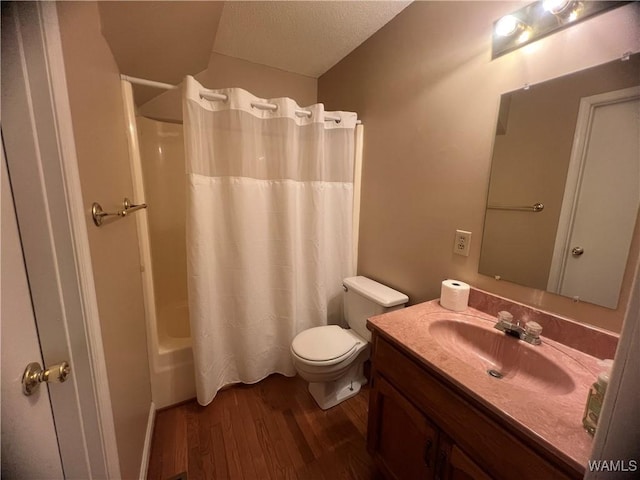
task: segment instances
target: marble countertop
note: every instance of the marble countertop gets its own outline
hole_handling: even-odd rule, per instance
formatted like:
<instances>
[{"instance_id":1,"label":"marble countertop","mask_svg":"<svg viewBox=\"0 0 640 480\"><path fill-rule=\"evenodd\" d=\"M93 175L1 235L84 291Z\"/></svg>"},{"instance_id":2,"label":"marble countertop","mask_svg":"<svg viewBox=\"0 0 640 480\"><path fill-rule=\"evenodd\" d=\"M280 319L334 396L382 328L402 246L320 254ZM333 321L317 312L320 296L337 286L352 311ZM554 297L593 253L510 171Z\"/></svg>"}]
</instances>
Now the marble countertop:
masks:
<instances>
[{"instance_id":1,"label":"marble countertop","mask_svg":"<svg viewBox=\"0 0 640 480\"><path fill-rule=\"evenodd\" d=\"M542 331L542 345L535 346L513 339L504 339L522 344L521 354L534 359L540 354L560 366L570 379L565 378L572 387L553 386L546 389L531 376L523 375L512 378L495 379L485 372L482 358L477 358L476 363L470 361L463 342L454 348L430 332L430 325L443 320L452 320L476 325L500 335L505 335L492 327L496 321L495 317L470 307L459 313L443 309L438 300L434 300L370 318L368 326L401 346L415 359L444 378L534 442L538 444L579 471L584 472L591 452L593 439L582 427L582 418L590 385L594 382L601 369L596 358L547 338Z\"/></svg>"}]
</instances>

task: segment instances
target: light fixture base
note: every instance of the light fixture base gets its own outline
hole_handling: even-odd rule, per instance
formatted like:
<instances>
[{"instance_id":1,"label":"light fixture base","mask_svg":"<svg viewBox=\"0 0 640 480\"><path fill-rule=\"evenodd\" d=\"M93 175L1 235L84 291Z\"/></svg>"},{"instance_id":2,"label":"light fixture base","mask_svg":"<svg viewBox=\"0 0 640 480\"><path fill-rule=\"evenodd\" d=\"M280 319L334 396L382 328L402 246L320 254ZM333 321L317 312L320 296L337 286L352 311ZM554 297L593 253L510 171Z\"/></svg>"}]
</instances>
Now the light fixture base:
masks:
<instances>
[{"instance_id":1,"label":"light fixture base","mask_svg":"<svg viewBox=\"0 0 640 480\"><path fill-rule=\"evenodd\" d=\"M598 1L568 0L540 0L502 17L493 23L492 48L492 60L556 32L596 15L632 2L628 1L608 1L602 0Z\"/></svg>"}]
</instances>

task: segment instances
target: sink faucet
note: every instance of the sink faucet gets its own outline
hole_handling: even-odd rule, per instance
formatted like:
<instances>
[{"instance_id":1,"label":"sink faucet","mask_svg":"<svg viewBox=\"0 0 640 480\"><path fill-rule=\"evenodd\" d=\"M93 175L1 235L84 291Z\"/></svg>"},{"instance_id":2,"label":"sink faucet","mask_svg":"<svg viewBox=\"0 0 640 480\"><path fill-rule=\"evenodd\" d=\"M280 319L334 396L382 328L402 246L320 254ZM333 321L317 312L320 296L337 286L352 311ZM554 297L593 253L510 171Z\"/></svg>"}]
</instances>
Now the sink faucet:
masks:
<instances>
[{"instance_id":1,"label":"sink faucet","mask_svg":"<svg viewBox=\"0 0 640 480\"><path fill-rule=\"evenodd\" d=\"M514 319L511 313L504 311L500 311L498 314L498 321L493 327L503 332L507 335L520 339L534 345L540 345L541 341L539 336L543 328L536 322L527 322L519 319L514 321Z\"/></svg>"},{"instance_id":2,"label":"sink faucet","mask_svg":"<svg viewBox=\"0 0 640 480\"><path fill-rule=\"evenodd\" d=\"M514 326L523 328L526 326L527 322L519 318L512 320L512 323ZM513 319L513 316L510 317Z\"/></svg>"}]
</instances>

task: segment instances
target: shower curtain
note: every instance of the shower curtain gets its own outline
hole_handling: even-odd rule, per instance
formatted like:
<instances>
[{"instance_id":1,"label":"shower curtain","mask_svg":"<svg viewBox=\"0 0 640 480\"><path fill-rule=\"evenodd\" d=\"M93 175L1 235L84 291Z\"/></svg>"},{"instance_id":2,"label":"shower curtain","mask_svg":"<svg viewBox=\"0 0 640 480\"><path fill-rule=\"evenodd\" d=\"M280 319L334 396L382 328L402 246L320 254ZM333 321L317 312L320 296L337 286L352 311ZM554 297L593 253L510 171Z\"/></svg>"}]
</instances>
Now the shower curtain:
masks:
<instances>
[{"instance_id":1,"label":"shower curtain","mask_svg":"<svg viewBox=\"0 0 640 480\"><path fill-rule=\"evenodd\" d=\"M352 221L355 113L330 112L340 120L326 120L323 104L306 107L309 117L290 98L260 99L239 88L214 90L228 96L227 100L205 100L198 95L203 88L192 76L185 79L183 107L187 178L187 255L189 305L198 402L202 405L210 403L220 388L231 383L254 383L275 372L290 376L296 375L290 355L291 340L302 330L316 326L342 323L342 279L352 274ZM254 107L255 102L276 104L277 109L268 110Z\"/></svg>"}]
</instances>

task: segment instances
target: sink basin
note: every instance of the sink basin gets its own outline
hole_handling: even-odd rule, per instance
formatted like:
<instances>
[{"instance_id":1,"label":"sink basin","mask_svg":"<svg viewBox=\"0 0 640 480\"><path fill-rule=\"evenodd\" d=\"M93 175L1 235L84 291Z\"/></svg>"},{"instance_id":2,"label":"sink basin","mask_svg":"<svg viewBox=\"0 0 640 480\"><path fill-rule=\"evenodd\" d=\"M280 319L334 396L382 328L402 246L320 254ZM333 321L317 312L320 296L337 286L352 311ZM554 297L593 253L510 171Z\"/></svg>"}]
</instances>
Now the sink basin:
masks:
<instances>
[{"instance_id":1,"label":"sink basin","mask_svg":"<svg viewBox=\"0 0 640 480\"><path fill-rule=\"evenodd\" d=\"M489 325L484 326L457 320L446 320L434 320L429 326L429 332L434 339L449 352L466 363L496 378L496 381L508 382L518 387L534 392L557 395L562 395L572 392L575 388L575 383L567 371L561 366L561 362L572 361L569 357L559 359L557 354L550 358L550 353L558 354L549 347L531 345L508 336Z\"/></svg>"}]
</instances>

